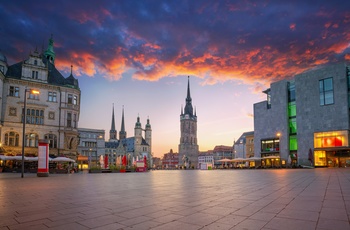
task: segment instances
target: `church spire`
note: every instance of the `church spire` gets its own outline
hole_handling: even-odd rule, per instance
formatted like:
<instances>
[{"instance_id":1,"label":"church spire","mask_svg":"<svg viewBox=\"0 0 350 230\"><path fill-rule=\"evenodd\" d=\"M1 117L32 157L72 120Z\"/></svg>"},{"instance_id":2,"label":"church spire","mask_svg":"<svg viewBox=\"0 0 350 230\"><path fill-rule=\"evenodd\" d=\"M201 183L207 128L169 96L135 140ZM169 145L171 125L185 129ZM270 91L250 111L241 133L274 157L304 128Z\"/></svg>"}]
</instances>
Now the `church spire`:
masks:
<instances>
[{"instance_id":1,"label":"church spire","mask_svg":"<svg viewBox=\"0 0 350 230\"><path fill-rule=\"evenodd\" d=\"M193 117L193 113L192 100L190 94L190 84L189 77L188 75L188 80L187 95L186 102L185 111L185 115L187 114L191 116L189 117Z\"/></svg>"},{"instance_id":2,"label":"church spire","mask_svg":"<svg viewBox=\"0 0 350 230\"><path fill-rule=\"evenodd\" d=\"M124 120L124 105L122 111L122 116L121 129L119 133L119 139L121 140L126 138L126 134Z\"/></svg>"},{"instance_id":3,"label":"church spire","mask_svg":"<svg viewBox=\"0 0 350 230\"><path fill-rule=\"evenodd\" d=\"M114 104L113 102L112 116L111 130L115 130L115 121L114 108Z\"/></svg>"},{"instance_id":4,"label":"church spire","mask_svg":"<svg viewBox=\"0 0 350 230\"><path fill-rule=\"evenodd\" d=\"M110 140L116 140L117 138L117 132L115 128L115 121L114 108L114 104L113 102L112 117L111 127L110 134Z\"/></svg>"}]
</instances>

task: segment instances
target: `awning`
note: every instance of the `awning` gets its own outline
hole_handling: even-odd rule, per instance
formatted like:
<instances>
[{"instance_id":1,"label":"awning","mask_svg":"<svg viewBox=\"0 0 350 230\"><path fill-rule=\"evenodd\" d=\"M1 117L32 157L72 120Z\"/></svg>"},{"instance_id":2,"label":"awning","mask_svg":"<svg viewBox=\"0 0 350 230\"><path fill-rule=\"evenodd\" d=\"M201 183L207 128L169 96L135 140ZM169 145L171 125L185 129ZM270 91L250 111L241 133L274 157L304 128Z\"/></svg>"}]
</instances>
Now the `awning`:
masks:
<instances>
[{"instance_id":1,"label":"awning","mask_svg":"<svg viewBox=\"0 0 350 230\"><path fill-rule=\"evenodd\" d=\"M258 157L251 157L246 159L248 160L246 161L253 161L262 160L262 158Z\"/></svg>"},{"instance_id":2,"label":"awning","mask_svg":"<svg viewBox=\"0 0 350 230\"><path fill-rule=\"evenodd\" d=\"M265 156L267 157L263 157L263 159L280 159L280 156Z\"/></svg>"},{"instance_id":3,"label":"awning","mask_svg":"<svg viewBox=\"0 0 350 230\"><path fill-rule=\"evenodd\" d=\"M231 159L223 158L225 159L217 160L217 162L230 162L233 160Z\"/></svg>"},{"instance_id":4,"label":"awning","mask_svg":"<svg viewBox=\"0 0 350 230\"><path fill-rule=\"evenodd\" d=\"M50 161L55 162L74 162L76 161L70 158L64 157L57 157L55 158L50 158Z\"/></svg>"},{"instance_id":5,"label":"awning","mask_svg":"<svg viewBox=\"0 0 350 230\"><path fill-rule=\"evenodd\" d=\"M231 161L233 162L242 162L248 160L244 158L236 158Z\"/></svg>"}]
</instances>

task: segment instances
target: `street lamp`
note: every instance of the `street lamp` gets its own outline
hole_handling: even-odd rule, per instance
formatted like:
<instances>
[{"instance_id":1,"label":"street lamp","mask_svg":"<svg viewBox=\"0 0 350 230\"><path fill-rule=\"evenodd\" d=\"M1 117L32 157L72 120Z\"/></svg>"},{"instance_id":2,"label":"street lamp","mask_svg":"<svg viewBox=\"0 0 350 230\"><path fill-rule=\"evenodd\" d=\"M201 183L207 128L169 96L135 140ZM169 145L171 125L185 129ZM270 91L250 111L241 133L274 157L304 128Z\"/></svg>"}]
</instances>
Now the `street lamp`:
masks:
<instances>
[{"instance_id":1,"label":"street lamp","mask_svg":"<svg viewBox=\"0 0 350 230\"><path fill-rule=\"evenodd\" d=\"M32 94L39 94L41 93L37 90L33 89L29 89L25 88L24 95L24 101L23 118L23 125L22 142L22 163L21 178L25 177L24 176L24 152L25 138L25 134L26 116L26 106L27 92L30 92Z\"/></svg>"},{"instance_id":2,"label":"street lamp","mask_svg":"<svg viewBox=\"0 0 350 230\"><path fill-rule=\"evenodd\" d=\"M102 135L98 135L97 137L96 135L96 146L95 147L96 151L95 155L96 153L95 157L96 161L96 168L98 164L98 140L102 138L103 136Z\"/></svg>"}]
</instances>

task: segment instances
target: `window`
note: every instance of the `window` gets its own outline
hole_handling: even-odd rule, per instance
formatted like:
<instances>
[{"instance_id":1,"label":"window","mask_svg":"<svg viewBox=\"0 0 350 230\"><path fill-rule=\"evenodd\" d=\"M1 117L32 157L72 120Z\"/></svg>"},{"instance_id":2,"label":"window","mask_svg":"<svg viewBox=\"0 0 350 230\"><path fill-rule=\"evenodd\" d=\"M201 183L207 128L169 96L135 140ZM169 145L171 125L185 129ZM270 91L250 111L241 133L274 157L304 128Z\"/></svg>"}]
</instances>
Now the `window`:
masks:
<instances>
[{"instance_id":1,"label":"window","mask_svg":"<svg viewBox=\"0 0 350 230\"><path fill-rule=\"evenodd\" d=\"M38 71L32 71L32 79L38 79Z\"/></svg>"},{"instance_id":2,"label":"window","mask_svg":"<svg viewBox=\"0 0 350 230\"><path fill-rule=\"evenodd\" d=\"M289 102L288 105L288 113L289 117L296 117L296 106L295 102Z\"/></svg>"},{"instance_id":3,"label":"window","mask_svg":"<svg viewBox=\"0 0 350 230\"><path fill-rule=\"evenodd\" d=\"M75 113L73 116L73 128L77 128L77 116Z\"/></svg>"},{"instance_id":4,"label":"window","mask_svg":"<svg viewBox=\"0 0 350 230\"><path fill-rule=\"evenodd\" d=\"M9 96L19 97L19 87L11 86L10 85Z\"/></svg>"},{"instance_id":5,"label":"window","mask_svg":"<svg viewBox=\"0 0 350 230\"><path fill-rule=\"evenodd\" d=\"M267 140L262 140L261 143L261 151L264 152L270 152L279 151L279 139L271 139Z\"/></svg>"},{"instance_id":6,"label":"window","mask_svg":"<svg viewBox=\"0 0 350 230\"><path fill-rule=\"evenodd\" d=\"M53 134L47 134L44 136L45 140L49 140L49 148L57 148L57 136Z\"/></svg>"},{"instance_id":7,"label":"window","mask_svg":"<svg viewBox=\"0 0 350 230\"><path fill-rule=\"evenodd\" d=\"M320 105L327 105L332 104L334 103L333 92L333 85L332 78L328 78L319 81L320 99Z\"/></svg>"},{"instance_id":8,"label":"window","mask_svg":"<svg viewBox=\"0 0 350 230\"><path fill-rule=\"evenodd\" d=\"M267 109L270 109L271 107L271 94L269 90L267 93Z\"/></svg>"},{"instance_id":9,"label":"window","mask_svg":"<svg viewBox=\"0 0 350 230\"><path fill-rule=\"evenodd\" d=\"M294 102L295 100L295 83L293 82L289 82L288 85L288 102Z\"/></svg>"},{"instance_id":10,"label":"window","mask_svg":"<svg viewBox=\"0 0 350 230\"><path fill-rule=\"evenodd\" d=\"M341 131L336 131L324 132L314 133L314 148L328 148L337 147L348 146L348 135L349 137L348 131L344 130L339 130Z\"/></svg>"},{"instance_id":11,"label":"window","mask_svg":"<svg viewBox=\"0 0 350 230\"><path fill-rule=\"evenodd\" d=\"M77 105L77 96L74 95L73 98L73 104L76 105Z\"/></svg>"},{"instance_id":12,"label":"window","mask_svg":"<svg viewBox=\"0 0 350 230\"><path fill-rule=\"evenodd\" d=\"M19 134L15 132L7 132L9 133L5 133L5 145L10 146L19 146Z\"/></svg>"},{"instance_id":13,"label":"window","mask_svg":"<svg viewBox=\"0 0 350 230\"><path fill-rule=\"evenodd\" d=\"M73 95L72 94L68 94L68 104L73 104Z\"/></svg>"},{"instance_id":14,"label":"window","mask_svg":"<svg viewBox=\"0 0 350 230\"><path fill-rule=\"evenodd\" d=\"M72 127L72 113L67 113L67 127Z\"/></svg>"},{"instance_id":15,"label":"window","mask_svg":"<svg viewBox=\"0 0 350 230\"><path fill-rule=\"evenodd\" d=\"M34 60L34 65L37 65L37 60Z\"/></svg>"},{"instance_id":16,"label":"window","mask_svg":"<svg viewBox=\"0 0 350 230\"><path fill-rule=\"evenodd\" d=\"M28 124L32 124L43 125L44 123L44 110L34 109L27 109L26 118L26 123ZM23 121L23 108L22 110L22 123Z\"/></svg>"},{"instance_id":17,"label":"window","mask_svg":"<svg viewBox=\"0 0 350 230\"><path fill-rule=\"evenodd\" d=\"M55 92L48 92L48 101L53 102L57 102L57 93Z\"/></svg>"},{"instance_id":18,"label":"window","mask_svg":"<svg viewBox=\"0 0 350 230\"><path fill-rule=\"evenodd\" d=\"M297 127L296 118L290 118L289 121L289 130L290 134L296 134L297 132Z\"/></svg>"},{"instance_id":19,"label":"window","mask_svg":"<svg viewBox=\"0 0 350 230\"><path fill-rule=\"evenodd\" d=\"M294 151L293 150L295 151L298 150L298 144L297 137L295 136L290 136L289 139L289 147L290 151Z\"/></svg>"},{"instance_id":20,"label":"window","mask_svg":"<svg viewBox=\"0 0 350 230\"><path fill-rule=\"evenodd\" d=\"M28 147L38 147L38 135L33 133L28 133L30 134L26 134L25 137L25 146Z\"/></svg>"},{"instance_id":21,"label":"window","mask_svg":"<svg viewBox=\"0 0 350 230\"><path fill-rule=\"evenodd\" d=\"M29 94L28 98L30 99L39 100L39 94L32 94L30 91Z\"/></svg>"}]
</instances>

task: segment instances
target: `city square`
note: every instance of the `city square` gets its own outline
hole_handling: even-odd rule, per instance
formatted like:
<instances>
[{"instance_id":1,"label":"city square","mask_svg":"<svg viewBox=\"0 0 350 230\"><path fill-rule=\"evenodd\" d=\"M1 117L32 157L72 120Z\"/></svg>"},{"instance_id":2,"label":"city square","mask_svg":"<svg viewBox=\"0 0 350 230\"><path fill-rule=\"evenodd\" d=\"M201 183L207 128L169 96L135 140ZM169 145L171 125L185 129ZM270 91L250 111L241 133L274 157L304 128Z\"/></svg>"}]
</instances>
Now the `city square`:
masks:
<instances>
[{"instance_id":1,"label":"city square","mask_svg":"<svg viewBox=\"0 0 350 230\"><path fill-rule=\"evenodd\" d=\"M33 173L26 173L22 179L19 173L0 173L0 197L1 201L0 222L0 229L138 229L349 229L350 205L350 170L342 168L320 168L318 169L266 169L256 170L252 169L222 170L156 170L143 173L107 173L93 174L82 172L70 174L51 174L47 177L38 177Z\"/></svg>"}]
</instances>

